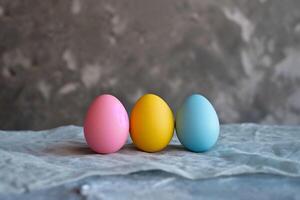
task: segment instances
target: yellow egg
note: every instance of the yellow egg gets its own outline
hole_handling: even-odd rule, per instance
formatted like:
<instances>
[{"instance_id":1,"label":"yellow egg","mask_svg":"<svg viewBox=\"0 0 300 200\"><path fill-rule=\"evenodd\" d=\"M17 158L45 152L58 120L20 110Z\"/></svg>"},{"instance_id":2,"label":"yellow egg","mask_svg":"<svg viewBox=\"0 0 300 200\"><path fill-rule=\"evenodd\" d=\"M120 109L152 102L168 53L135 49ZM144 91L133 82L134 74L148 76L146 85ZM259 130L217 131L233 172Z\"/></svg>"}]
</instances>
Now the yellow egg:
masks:
<instances>
[{"instance_id":1,"label":"yellow egg","mask_svg":"<svg viewBox=\"0 0 300 200\"><path fill-rule=\"evenodd\" d=\"M131 113L130 118L130 135L136 147L141 150L148 152L156 152L161 150L166 147L172 138L174 130L174 117L172 111L168 105L163 99L156 95L152 94L146 94L139 99L134 106Z\"/></svg>"}]
</instances>

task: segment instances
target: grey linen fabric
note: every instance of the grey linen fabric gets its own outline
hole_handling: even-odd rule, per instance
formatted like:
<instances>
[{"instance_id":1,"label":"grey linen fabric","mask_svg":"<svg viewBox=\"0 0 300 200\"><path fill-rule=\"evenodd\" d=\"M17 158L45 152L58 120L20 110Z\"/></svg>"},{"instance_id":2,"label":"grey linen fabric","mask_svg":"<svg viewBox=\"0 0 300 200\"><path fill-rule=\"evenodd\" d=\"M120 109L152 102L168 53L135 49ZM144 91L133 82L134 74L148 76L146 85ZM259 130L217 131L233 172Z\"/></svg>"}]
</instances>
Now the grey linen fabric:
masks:
<instances>
[{"instance_id":1,"label":"grey linen fabric","mask_svg":"<svg viewBox=\"0 0 300 200\"><path fill-rule=\"evenodd\" d=\"M273 126L250 124L221 125L220 138L214 148L204 153L193 153L182 147L175 136L165 150L155 153L149 153L138 151L130 141L117 153L105 155L97 154L89 149L84 139L82 127L74 126L68 126L42 131L0 131L0 193L16 193L51 187L95 175L122 175L140 171L159 170L175 174L190 179L198 179L245 174L263 173L294 177L300 177L300 127L294 126Z\"/></svg>"}]
</instances>

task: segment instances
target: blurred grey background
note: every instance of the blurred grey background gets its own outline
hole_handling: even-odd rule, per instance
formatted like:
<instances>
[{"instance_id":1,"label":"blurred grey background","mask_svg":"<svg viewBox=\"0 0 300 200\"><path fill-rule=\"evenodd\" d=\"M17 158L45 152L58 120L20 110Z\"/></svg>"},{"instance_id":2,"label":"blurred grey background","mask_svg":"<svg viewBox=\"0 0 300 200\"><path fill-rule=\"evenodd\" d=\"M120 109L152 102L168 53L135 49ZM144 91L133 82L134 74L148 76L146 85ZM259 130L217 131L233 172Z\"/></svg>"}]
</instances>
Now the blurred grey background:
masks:
<instances>
[{"instance_id":1,"label":"blurred grey background","mask_svg":"<svg viewBox=\"0 0 300 200\"><path fill-rule=\"evenodd\" d=\"M69 124L81 125L87 108L93 98L102 93L111 93L118 97L129 111L139 97L145 93L155 93L164 98L175 112L186 97L193 93L201 93L208 97L216 108L222 123L256 122L267 124L300 124L300 0L294 0L152 0L26 0L22 1L0 0L0 129L43 129Z\"/></svg>"}]
</instances>

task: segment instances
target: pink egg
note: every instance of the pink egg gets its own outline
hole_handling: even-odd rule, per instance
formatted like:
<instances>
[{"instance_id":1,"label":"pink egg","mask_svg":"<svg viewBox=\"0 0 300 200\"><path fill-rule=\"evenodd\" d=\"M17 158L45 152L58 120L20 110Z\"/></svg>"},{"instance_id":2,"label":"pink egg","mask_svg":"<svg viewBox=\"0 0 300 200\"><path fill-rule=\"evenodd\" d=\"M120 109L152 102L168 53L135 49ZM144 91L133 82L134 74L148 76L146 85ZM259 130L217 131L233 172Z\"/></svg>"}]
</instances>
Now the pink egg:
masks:
<instances>
[{"instance_id":1,"label":"pink egg","mask_svg":"<svg viewBox=\"0 0 300 200\"><path fill-rule=\"evenodd\" d=\"M106 94L99 96L93 101L88 110L84 123L84 135L87 142L90 148L96 152L103 154L112 153L117 151L122 148L124 144L125 144L129 134L129 122L128 115L126 110L120 101L115 97L111 95Z\"/></svg>"}]
</instances>

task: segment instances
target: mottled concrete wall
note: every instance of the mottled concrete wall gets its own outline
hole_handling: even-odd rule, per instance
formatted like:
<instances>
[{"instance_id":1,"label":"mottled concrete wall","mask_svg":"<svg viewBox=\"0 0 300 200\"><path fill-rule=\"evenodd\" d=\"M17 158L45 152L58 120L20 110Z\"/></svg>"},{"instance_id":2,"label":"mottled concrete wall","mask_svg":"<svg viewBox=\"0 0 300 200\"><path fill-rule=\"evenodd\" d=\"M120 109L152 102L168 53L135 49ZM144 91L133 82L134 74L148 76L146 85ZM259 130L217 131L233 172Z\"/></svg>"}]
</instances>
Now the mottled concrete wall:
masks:
<instances>
[{"instance_id":1,"label":"mottled concrete wall","mask_svg":"<svg viewBox=\"0 0 300 200\"><path fill-rule=\"evenodd\" d=\"M47 0L43 1L33 0L16 1L8 0L0 0L0 129L42 129L67 124L81 124L88 105L95 96L102 93L112 93L121 99L129 111L137 99L144 93L151 92L162 95L175 111L187 95L197 92L205 94L214 104L223 123L248 121L252 122L286 124L300 124L300 0L294 0L157 0Z\"/></svg>"}]
</instances>

